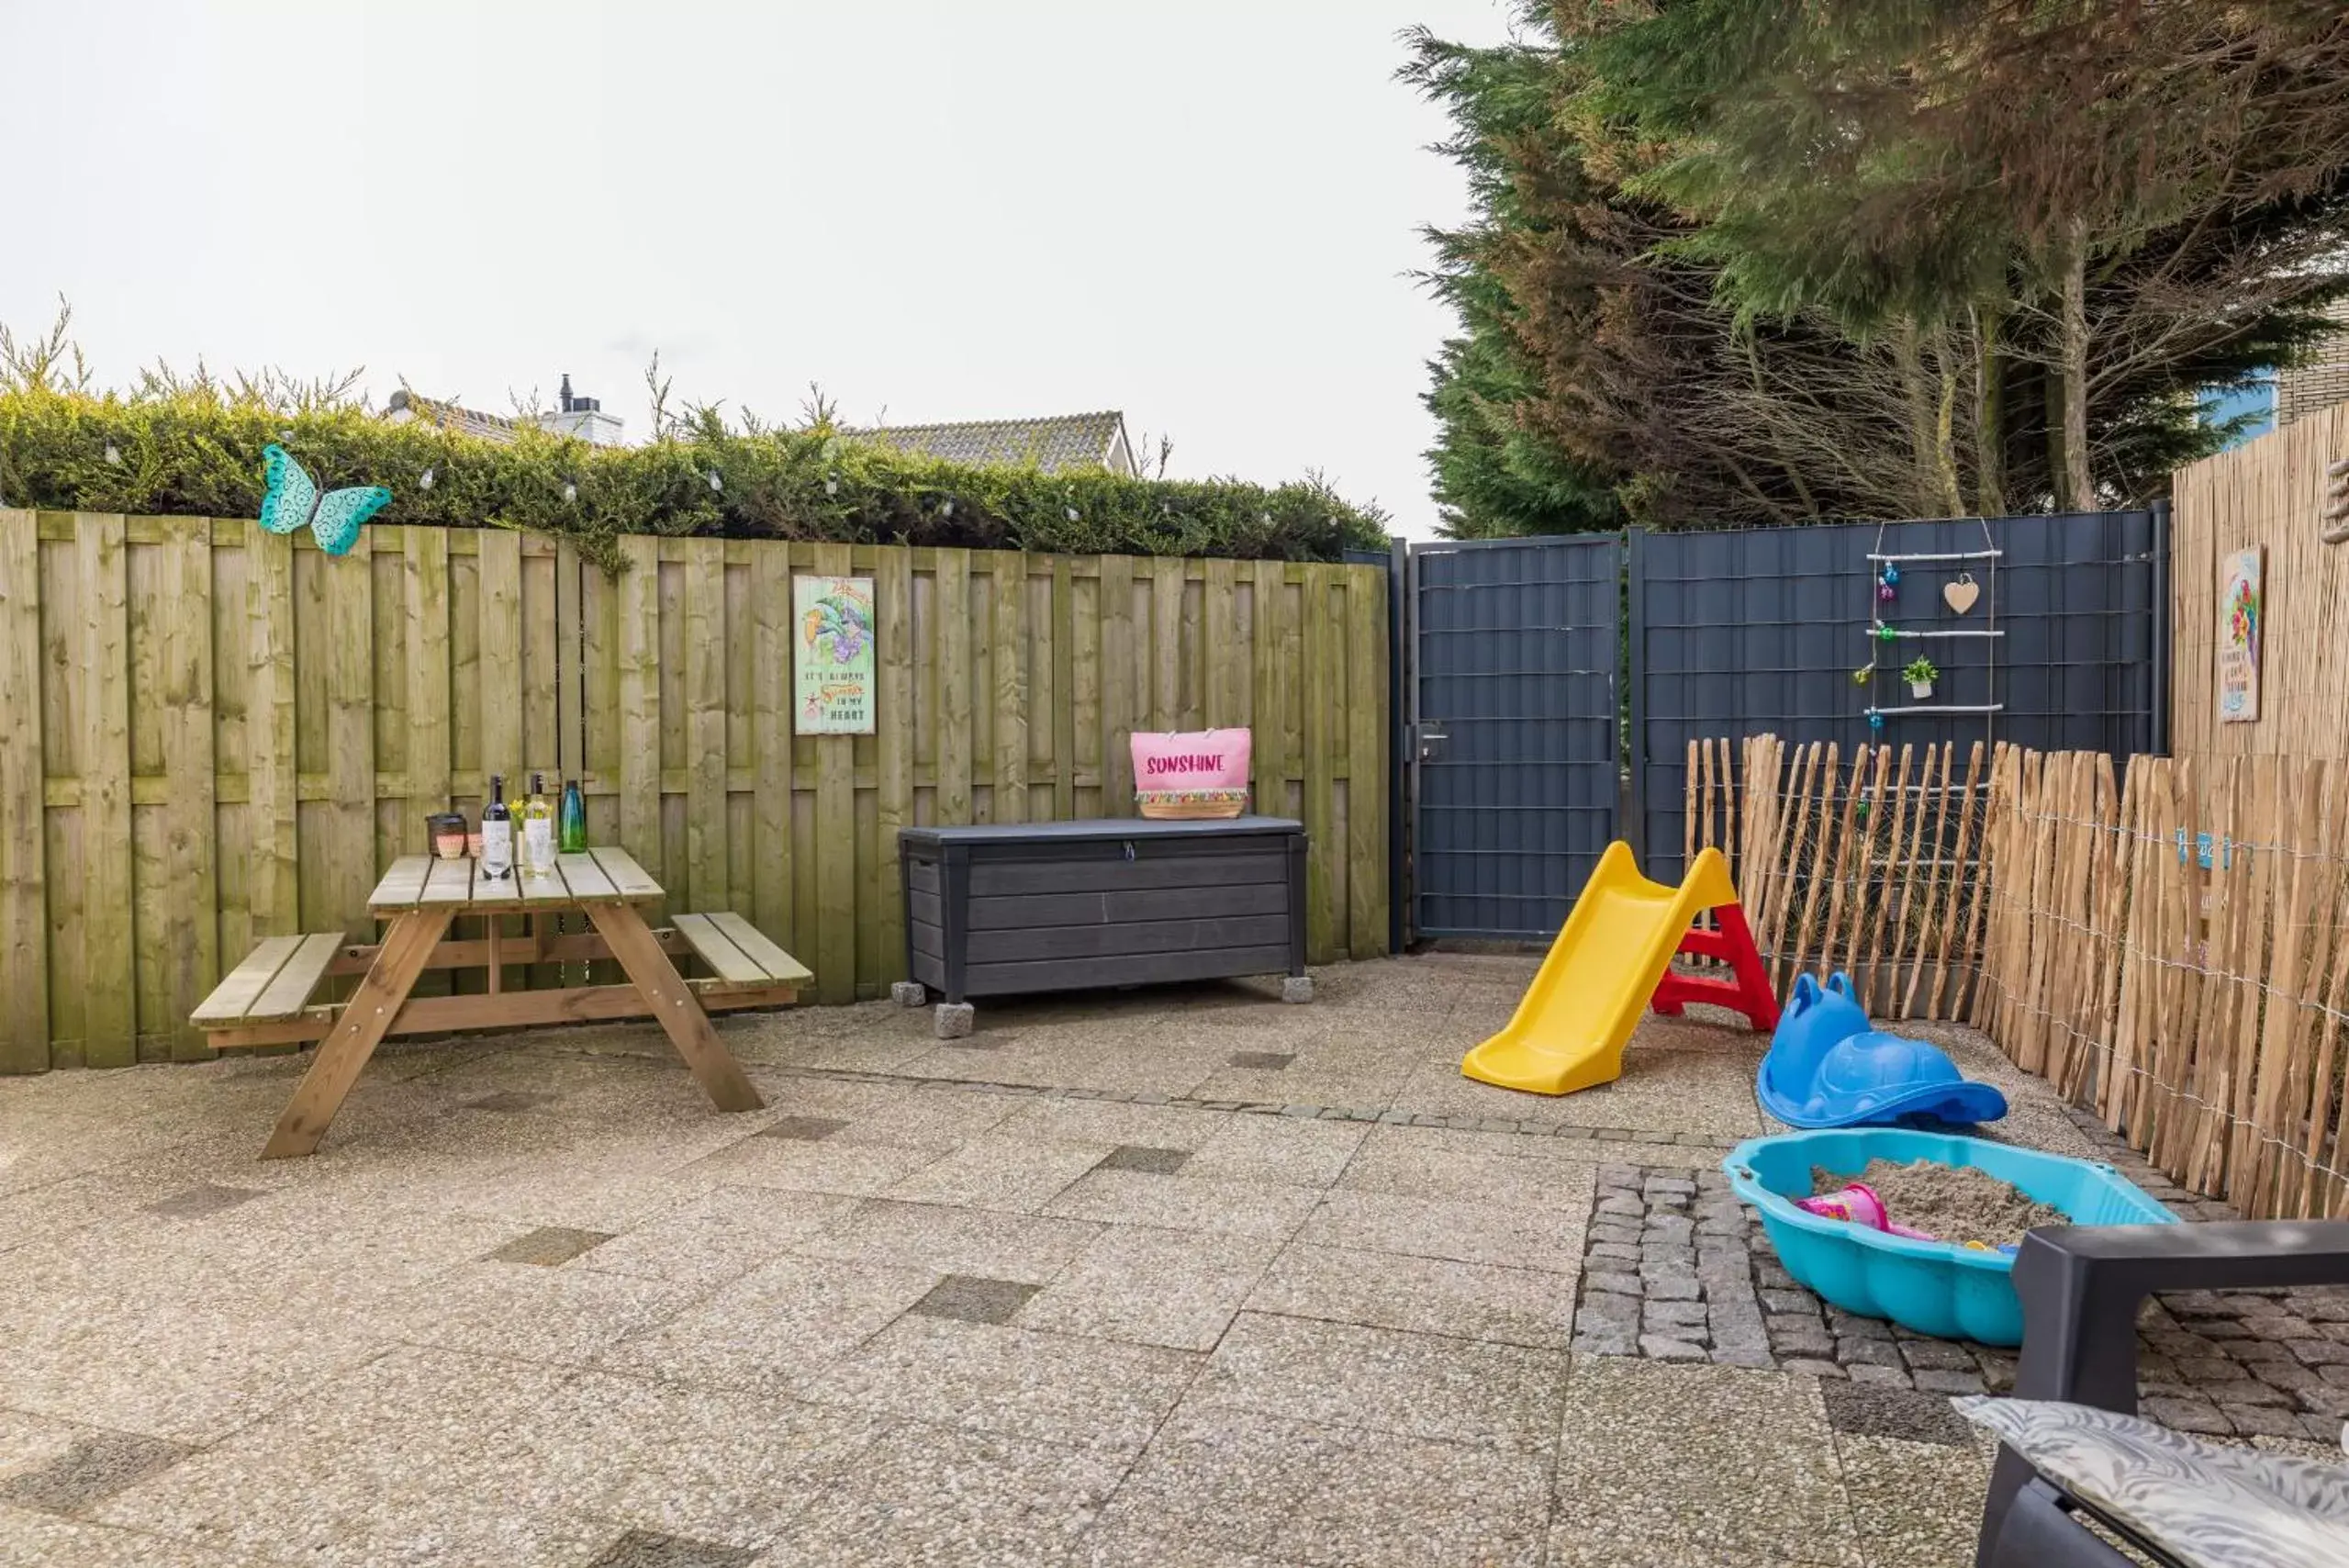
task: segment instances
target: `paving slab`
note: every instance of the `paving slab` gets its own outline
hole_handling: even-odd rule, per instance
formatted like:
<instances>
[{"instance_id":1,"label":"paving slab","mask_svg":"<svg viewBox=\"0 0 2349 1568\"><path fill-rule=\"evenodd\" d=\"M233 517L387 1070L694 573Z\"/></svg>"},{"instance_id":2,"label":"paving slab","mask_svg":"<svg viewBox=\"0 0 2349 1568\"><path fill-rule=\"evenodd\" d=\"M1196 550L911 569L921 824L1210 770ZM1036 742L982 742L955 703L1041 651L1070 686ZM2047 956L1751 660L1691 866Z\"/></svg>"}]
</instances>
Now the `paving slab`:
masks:
<instances>
[{"instance_id":1,"label":"paving slab","mask_svg":"<svg viewBox=\"0 0 2349 1568\"><path fill-rule=\"evenodd\" d=\"M1454 1441L1519 1451L1547 1450L1553 1440L1565 1382L1566 1358L1558 1352L1247 1311L1234 1321L1185 1403L1202 1409L1239 1409L1401 1436Z\"/></svg>"},{"instance_id":2,"label":"paving slab","mask_svg":"<svg viewBox=\"0 0 2349 1568\"><path fill-rule=\"evenodd\" d=\"M1890 1437L1869 1437L1839 1430L1835 1439L1851 1511L1869 1568L1941 1568L1972 1562L1995 1449L1993 1445L1970 1440L1958 1446L1918 1443Z\"/></svg>"},{"instance_id":3,"label":"paving slab","mask_svg":"<svg viewBox=\"0 0 2349 1568\"><path fill-rule=\"evenodd\" d=\"M1302 1240L1316 1245L1572 1274L1582 1264L1582 1218L1579 1207L1567 1199L1553 1206L1500 1206L1460 1199L1432 1198L1340 1188L1326 1193L1298 1233Z\"/></svg>"},{"instance_id":4,"label":"paving slab","mask_svg":"<svg viewBox=\"0 0 2349 1568\"><path fill-rule=\"evenodd\" d=\"M796 1243L793 1249L801 1256L948 1273L999 1277L1040 1284L1052 1279L1102 1233L1098 1224L941 1204L900 1202L893 1199L866 1200L822 1230Z\"/></svg>"},{"instance_id":5,"label":"paving slab","mask_svg":"<svg viewBox=\"0 0 2349 1568\"><path fill-rule=\"evenodd\" d=\"M936 1426L1086 1449L1124 1458L1138 1453L1199 1371L1199 1357L1185 1352L1091 1338L909 1316L898 1320L807 1381L802 1396L815 1403L845 1406Z\"/></svg>"},{"instance_id":6,"label":"paving slab","mask_svg":"<svg viewBox=\"0 0 2349 1568\"><path fill-rule=\"evenodd\" d=\"M1670 1545L1730 1561L1768 1557L1861 1566L1860 1544L1846 1501L1843 1473L1815 1382L1787 1373L1722 1366L1667 1366L1614 1358L1576 1356L1559 1438L1555 1522L1572 1537Z\"/></svg>"},{"instance_id":7,"label":"paving slab","mask_svg":"<svg viewBox=\"0 0 2349 1568\"><path fill-rule=\"evenodd\" d=\"M1096 1233L1019 1313L1023 1327L1199 1351L1213 1350L1281 1247L1279 1238L1209 1234L1134 1226L1111 1226Z\"/></svg>"},{"instance_id":8,"label":"paving slab","mask_svg":"<svg viewBox=\"0 0 2349 1568\"><path fill-rule=\"evenodd\" d=\"M1298 1230L1321 1199L1313 1190L1275 1183L1215 1181L1181 1174L1159 1175L1130 1170L1097 1170L1078 1179L1044 1207L1043 1213L1056 1217L1154 1226L1258 1238L1285 1239Z\"/></svg>"},{"instance_id":9,"label":"paving slab","mask_svg":"<svg viewBox=\"0 0 2349 1568\"><path fill-rule=\"evenodd\" d=\"M396 1351L311 1389L301 1401L106 1499L91 1511L94 1519L257 1560L355 1564L475 1561L552 1565L584 1562L606 1542L611 1529L563 1513L559 1498L537 1483L520 1450L497 1438L502 1423L548 1400L572 1376L566 1371L505 1359L419 1350Z\"/></svg>"},{"instance_id":10,"label":"paving slab","mask_svg":"<svg viewBox=\"0 0 2349 1568\"><path fill-rule=\"evenodd\" d=\"M1285 1249L1247 1302L1255 1311L1550 1350L1563 1350L1572 1338L1574 1276L1529 1269L1321 1246L1299 1239Z\"/></svg>"},{"instance_id":11,"label":"paving slab","mask_svg":"<svg viewBox=\"0 0 2349 1568\"><path fill-rule=\"evenodd\" d=\"M1085 1447L911 1423L900 1425L837 1467L793 1521L772 1562L874 1564L1019 1563L1051 1568L1075 1561L1085 1529L1109 1496L1123 1471L1123 1462Z\"/></svg>"},{"instance_id":12,"label":"paving slab","mask_svg":"<svg viewBox=\"0 0 2349 1568\"><path fill-rule=\"evenodd\" d=\"M580 1258L577 1266L590 1271L626 1274L690 1285L714 1286L749 1271L790 1248L833 1226L857 1209L860 1201L852 1197L778 1189L723 1186L714 1188L643 1221Z\"/></svg>"},{"instance_id":13,"label":"paving slab","mask_svg":"<svg viewBox=\"0 0 2349 1568\"><path fill-rule=\"evenodd\" d=\"M1103 1146L1088 1143L1035 1141L990 1131L947 1152L888 1189L888 1196L900 1201L1000 1210L1034 1215L1112 1151Z\"/></svg>"},{"instance_id":14,"label":"paving slab","mask_svg":"<svg viewBox=\"0 0 2349 1568\"><path fill-rule=\"evenodd\" d=\"M1182 1172L1193 1178L1248 1182L1320 1188L1334 1184L1347 1170L1370 1130L1368 1124L1298 1120L1283 1117L1234 1116L1222 1118L1216 1130L1197 1148Z\"/></svg>"},{"instance_id":15,"label":"paving slab","mask_svg":"<svg viewBox=\"0 0 2349 1568\"><path fill-rule=\"evenodd\" d=\"M594 1360L598 1369L677 1382L787 1396L905 1312L936 1283L936 1271L790 1256L721 1286L659 1324L607 1343Z\"/></svg>"},{"instance_id":16,"label":"paving slab","mask_svg":"<svg viewBox=\"0 0 2349 1568\"><path fill-rule=\"evenodd\" d=\"M872 1445L890 1423L862 1412L627 1376L588 1372L567 1381L543 1400L533 1402L499 1428L525 1495L553 1498L569 1513L614 1520L647 1533L754 1550L774 1544L806 1503L811 1486L829 1482L841 1465Z\"/></svg>"}]
</instances>

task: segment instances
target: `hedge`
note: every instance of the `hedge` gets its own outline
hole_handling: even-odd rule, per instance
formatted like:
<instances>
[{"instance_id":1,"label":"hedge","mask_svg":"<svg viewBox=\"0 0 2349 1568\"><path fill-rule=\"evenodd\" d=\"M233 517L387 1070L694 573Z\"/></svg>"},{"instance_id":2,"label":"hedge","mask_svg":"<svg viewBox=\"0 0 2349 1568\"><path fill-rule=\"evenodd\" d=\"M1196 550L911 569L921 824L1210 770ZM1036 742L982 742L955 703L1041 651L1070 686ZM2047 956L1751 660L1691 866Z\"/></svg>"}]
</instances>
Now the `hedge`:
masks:
<instances>
[{"instance_id":1,"label":"hedge","mask_svg":"<svg viewBox=\"0 0 2349 1568\"><path fill-rule=\"evenodd\" d=\"M616 567L620 534L709 535L1063 552L1336 561L1347 546L1383 547L1386 518L1375 509L1348 505L1317 478L1269 487L1232 480L1147 481L1097 471L1047 475L1033 467L965 466L909 455L824 430L735 431L710 420L680 437L620 449L530 431L509 444L345 408L290 414L208 392L102 396L38 387L0 392L0 505L46 510L246 517L259 514L263 446L281 442L325 485L385 484L395 493L383 522L517 529L570 537L608 569Z\"/></svg>"}]
</instances>

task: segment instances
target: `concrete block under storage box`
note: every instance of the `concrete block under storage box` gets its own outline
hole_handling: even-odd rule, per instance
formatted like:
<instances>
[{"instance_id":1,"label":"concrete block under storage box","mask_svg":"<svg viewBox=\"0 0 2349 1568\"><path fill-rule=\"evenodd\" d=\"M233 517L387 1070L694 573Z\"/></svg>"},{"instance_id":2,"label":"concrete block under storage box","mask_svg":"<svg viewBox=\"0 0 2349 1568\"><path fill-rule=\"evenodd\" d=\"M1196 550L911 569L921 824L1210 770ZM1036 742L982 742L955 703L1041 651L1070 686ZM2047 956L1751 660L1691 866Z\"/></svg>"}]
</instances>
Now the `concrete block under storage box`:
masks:
<instances>
[{"instance_id":1,"label":"concrete block under storage box","mask_svg":"<svg viewBox=\"0 0 2349 1568\"><path fill-rule=\"evenodd\" d=\"M1248 816L1222 820L1118 819L902 830L908 970L913 980L956 1003L970 996L1025 993L1266 974L1303 976L1304 964L1306 839L1301 823L1289 819Z\"/></svg>"}]
</instances>

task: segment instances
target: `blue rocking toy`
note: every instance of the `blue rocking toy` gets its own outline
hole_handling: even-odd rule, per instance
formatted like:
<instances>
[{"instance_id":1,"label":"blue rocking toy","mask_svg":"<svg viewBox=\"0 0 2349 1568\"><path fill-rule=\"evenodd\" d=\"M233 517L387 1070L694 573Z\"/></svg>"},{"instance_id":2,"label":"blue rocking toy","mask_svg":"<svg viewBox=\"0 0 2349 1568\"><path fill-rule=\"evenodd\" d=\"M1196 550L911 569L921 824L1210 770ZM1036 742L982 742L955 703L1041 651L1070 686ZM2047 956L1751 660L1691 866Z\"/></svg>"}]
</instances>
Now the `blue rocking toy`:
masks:
<instances>
[{"instance_id":1,"label":"blue rocking toy","mask_svg":"<svg viewBox=\"0 0 2349 1568\"><path fill-rule=\"evenodd\" d=\"M1803 1130L1919 1121L1967 1126L1999 1119L2008 1111L2004 1095L1993 1086L1965 1080L1945 1052L1922 1041L1871 1029L1865 1012L1852 996L1850 979L1839 971L1823 989L1810 975L1798 978L1758 1071L1756 1090L1763 1110L1779 1121Z\"/></svg>"}]
</instances>

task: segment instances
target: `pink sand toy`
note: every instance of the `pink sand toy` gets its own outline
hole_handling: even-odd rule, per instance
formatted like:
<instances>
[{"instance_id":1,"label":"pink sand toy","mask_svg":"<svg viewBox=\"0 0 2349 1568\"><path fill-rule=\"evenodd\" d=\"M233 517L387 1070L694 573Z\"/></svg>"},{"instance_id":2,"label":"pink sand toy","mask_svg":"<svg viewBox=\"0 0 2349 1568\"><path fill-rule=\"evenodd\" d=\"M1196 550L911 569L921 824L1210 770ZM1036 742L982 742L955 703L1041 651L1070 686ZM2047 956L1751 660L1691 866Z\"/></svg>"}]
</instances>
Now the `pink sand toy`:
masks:
<instances>
[{"instance_id":1,"label":"pink sand toy","mask_svg":"<svg viewBox=\"0 0 2349 1568\"><path fill-rule=\"evenodd\" d=\"M1858 1225L1911 1239L1930 1240L1939 1239L1930 1234L1890 1222L1885 1205L1870 1187L1854 1181L1837 1193L1796 1200L1795 1206L1809 1213Z\"/></svg>"}]
</instances>

